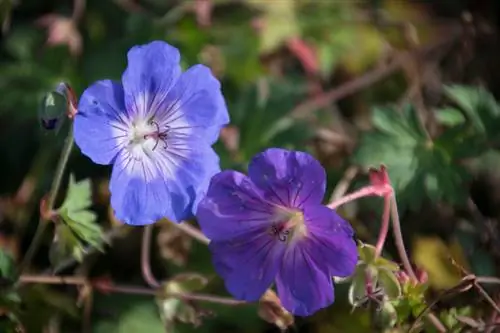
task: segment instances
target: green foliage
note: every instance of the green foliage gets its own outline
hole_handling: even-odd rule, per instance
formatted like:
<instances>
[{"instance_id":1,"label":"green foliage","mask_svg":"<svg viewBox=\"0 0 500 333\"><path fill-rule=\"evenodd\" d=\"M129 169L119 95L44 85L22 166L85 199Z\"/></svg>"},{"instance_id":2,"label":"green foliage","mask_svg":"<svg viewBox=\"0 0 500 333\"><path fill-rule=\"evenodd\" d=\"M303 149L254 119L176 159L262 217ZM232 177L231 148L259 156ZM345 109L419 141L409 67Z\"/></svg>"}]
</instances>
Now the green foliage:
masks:
<instances>
[{"instance_id":1,"label":"green foliage","mask_svg":"<svg viewBox=\"0 0 500 333\"><path fill-rule=\"evenodd\" d=\"M90 245L98 250L103 251L104 242L102 229L96 222L97 215L89 209L92 202L92 192L91 183L89 179L76 182L73 175L71 174L66 198L60 208L57 210L59 218L56 227L56 231L51 251L51 261L55 264L63 257L70 255L79 261L83 260L86 244Z\"/></svg>"},{"instance_id":2,"label":"green foliage","mask_svg":"<svg viewBox=\"0 0 500 333\"><path fill-rule=\"evenodd\" d=\"M165 333L165 329L159 315L157 307L152 297L120 295L99 295L96 299L96 319L93 323L93 327L92 332L99 333L108 333L112 332L123 333L135 333L139 332L158 333ZM111 315L105 316L99 316L99 311L104 311Z\"/></svg>"},{"instance_id":3,"label":"green foliage","mask_svg":"<svg viewBox=\"0 0 500 333\"><path fill-rule=\"evenodd\" d=\"M348 298L351 305L355 307L360 305L367 301L368 294L367 285L369 284L374 291L380 288L384 296L388 300L394 300L399 298L401 294L401 286L395 274L399 269L398 265L380 256L376 256L376 248L371 245L359 242L358 249L360 258L359 260L349 288ZM386 311L390 312L390 305L384 306Z\"/></svg>"},{"instance_id":4,"label":"green foliage","mask_svg":"<svg viewBox=\"0 0 500 333\"><path fill-rule=\"evenodd\" d=\"M239 160L248 161L254 155L267 147L285 147L291 149L303 149L302 143L313 134L305 123L290 117L289 112L305 94L305 87L292 82L277 80L269 78L264 78L243 90L241 94L234 102L229 105L232 118L231 124L239 129Z\"/></svg>"},{"instance_id":5,"label":"green foliage","mask_svg":"<svg viewBox=\"0 0 500 333\"><path fill-rule=\"evenodd\" d=\"M480 87L472 87L457 85L445 87L445 94L462 109L473 127L479 134L483 135L488 139L496 139L498 136L498 127L500 124L500 107L492 95L487 91Z\"/></svg>"},{"instance_id":6,"label":"green foliage","mask_svg":"<svg viewBox=\"0 0 500 333\"><path fill-rule=\"evenodd\" d=\"M467 177L467 173L464 167L457 163L454 149L450 147L464 140L463 133L454 131L446 132L441 136L435 139L430 138L428 134L419 121L417 111L411 105L406 105L400 112L392 108L374 108L373 113L373 122L375 129L362 135L353 159L355 163L368 167L382 164L386 165L392 183L403 207L418 209L426 199L437 200L444 200L454 203L462 203L466 194L463 182Z\"/></svg>"}]
</instances>

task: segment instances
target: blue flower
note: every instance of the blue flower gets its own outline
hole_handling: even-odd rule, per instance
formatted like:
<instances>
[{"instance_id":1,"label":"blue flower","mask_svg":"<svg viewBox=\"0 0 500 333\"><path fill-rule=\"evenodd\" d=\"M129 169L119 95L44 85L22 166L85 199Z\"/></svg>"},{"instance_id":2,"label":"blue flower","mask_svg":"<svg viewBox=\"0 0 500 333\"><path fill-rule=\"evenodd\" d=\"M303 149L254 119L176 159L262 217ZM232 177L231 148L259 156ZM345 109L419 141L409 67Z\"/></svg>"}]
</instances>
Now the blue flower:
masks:
<instances>
[{"instance_id":1,"label":"blue flower","mask_svg":"<svg viewBox=\"0 0 500 333\"><path fill-rule=\"evenodd\" d=\"M334 299L332 276L344 277L349 276L354 272L358 256L351 226L332 210L321 204L324 195L326 178L324 169L313 157L306 153L271 148L255 156L249 166L249 176L233 171L223 171L212 178L206 197L200 203L197 214L198 220L202 230L211 241L209 247L213 255L213 260L216 271L225 281L226 288L235 298L247 301L257 301L274 282L283 307L297 316L307 316L333 303Z\"/></svg>"},{"instance_id":2,"label":"blue flower","mask_svg":"<svg viewBox=\"0 0 500 333\"><path fill-rule=\"evenodd\" d=\"M80 100L74 123L74 138L81 151L97 164L114 164L110 181L111 203L117 219L132 225L147 225L165 217L177 222L192 215L208 186L210 178L220 170L218 157L211 147L218 137L220 130L230 120L221 91L220 84L208 68L202 65L195 65L183 73L180 66L180 55L177 49L164 42L155 41L148 44L131 48L128 53L128 64L120 82L108 80L98 81L85 90Z\"/></svg>"}]
</instances>

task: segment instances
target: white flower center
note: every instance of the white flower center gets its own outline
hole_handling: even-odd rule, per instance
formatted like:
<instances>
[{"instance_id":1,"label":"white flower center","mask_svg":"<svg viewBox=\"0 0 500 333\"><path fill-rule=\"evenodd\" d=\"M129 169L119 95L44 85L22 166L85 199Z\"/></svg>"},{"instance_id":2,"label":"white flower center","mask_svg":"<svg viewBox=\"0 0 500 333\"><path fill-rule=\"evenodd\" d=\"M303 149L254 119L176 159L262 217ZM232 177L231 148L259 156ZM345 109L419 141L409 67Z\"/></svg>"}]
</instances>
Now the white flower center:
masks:
<instances>
[{"instance_id":1,"label":"white flower center","mask_svg":"<svg viewBox=\"0 0 500 333\"><path fill-rule=\"evenodd\" d=\"M138 119L131 123L128 132L128 148L132 156L137 159L141 159L145 155L150 157L155 149L166 149L166 143L168 128L161 128L159 124L152 118L150 119Z\"/></svg>"}]
</instances>

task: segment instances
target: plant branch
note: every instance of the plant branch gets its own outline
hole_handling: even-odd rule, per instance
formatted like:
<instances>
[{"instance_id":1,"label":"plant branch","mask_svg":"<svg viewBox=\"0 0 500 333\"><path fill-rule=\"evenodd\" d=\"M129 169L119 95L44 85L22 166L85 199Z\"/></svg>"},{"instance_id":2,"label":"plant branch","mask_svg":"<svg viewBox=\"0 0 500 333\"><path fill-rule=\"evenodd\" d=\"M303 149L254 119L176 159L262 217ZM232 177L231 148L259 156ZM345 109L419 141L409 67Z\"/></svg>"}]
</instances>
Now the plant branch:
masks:
<instances>
[{"instance_id":1,"label":"plant branch","mask_svg":"<svg viewBox=\"0 0 500 333\"><path fill-rule=\"evenodd\" d=\"M161 286L161 284L154 276L151 270L150 261L150 252L152 236L153 229L153 225L148 225L144 227L141 248L141 270L143 278L148 285L153 288L157 288Z\"/></svg>"},{"instance_id":2,"label":"plant branch","mask_svg":"<svg viewBox=\"0 0 500 333\"><path fill-rule=\"evenodd\" d=\"M55 202L59 191L66 166L72 151L74 142L73 131L73 125L71 122L69 132L65 141L55 173L55 174L46 204L46 212L53 212ZM40 244L47 224L44 217L45 214L42 213L37 226L34 237L28 249L18 271L23 272L30 263Z\"/></svg>"},{"instance_id":3,"label":"plant branch","mask_svg":"<svg viewBox=\"0 0 500 333\"><path fill-rule=\"evenodd\" d=\"M379 67L347 82L342 85L314 98L307 100L296 107L290 112L291 116L295 118L306 118L315 110L319 108L324 107L333 102L349 96L361 90L369 87L375 83L389 76L402 68L407 61L409 56L426 57L434 51L442 47L454 42L462 35L463 30L462 26L451 26L449 33L442 33L445 37L434 43L420 47L413 52L403 52L397 55L390 63Z\"/></svg>"},{"instance_id":4,"label":"plant branch","mask_svg":"<svg viewBox=\"0 0 500 333\"><path fill-rule=\"evenodd\" d=\"M73 276L64 277L64 276L25 275L22 275L19 280L22 283L54 284L55 285L73 285L80 286L89 283L85 277ZM239 305L250 304L244 301L241 301L226 297L216 296L207 294L189 293L167 293L167 297L179 298L188 301L198 301L221 304L228 305ZM101 287L95 286L98 290L100 289L111 292L128 294L147 295L154 296L158 295L158 291L154 289L141 287L121 285L107 284Z\"/></svg>"}]
</instances>

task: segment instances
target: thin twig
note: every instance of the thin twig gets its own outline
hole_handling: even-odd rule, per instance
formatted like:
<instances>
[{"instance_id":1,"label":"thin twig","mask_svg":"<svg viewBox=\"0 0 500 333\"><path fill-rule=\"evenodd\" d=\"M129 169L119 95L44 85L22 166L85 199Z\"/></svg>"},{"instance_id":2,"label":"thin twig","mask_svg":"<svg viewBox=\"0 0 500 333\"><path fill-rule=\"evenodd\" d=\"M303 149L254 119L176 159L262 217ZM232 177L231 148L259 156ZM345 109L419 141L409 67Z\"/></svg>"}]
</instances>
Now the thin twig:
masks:
<instances>
[{"instance_id":1,"label":"thin twig","mask_svg":"<svg viewBox=\"0 0 500 333\"><path fill-rule=\"evenodd\" d=\"M82 286L88 283L87 279L85 277L75 276L55 276L33 275L22 275L19 280L23 283L36 283L43 284L66 285L73 285ZM168 293L164 296L178 298L185 300L207 302L228 305L240 305L249 304L248 302L236 300L232 298L211 295L207 294L189 293ZM141 287L109 284L102 288L106 291L118 293L157 296L159 291L155 289Z\"/></svg>"},{"instance_id":2,"label":"thin twig","mask_svg":"<svg viewBox=\"0 0 500 333\"><path fill-rule=\"evenodd\" d=\"M295 118L305 118L309 116L311 112L319 108L324 107L333 102L344 98L366 88L400 70L407 60L409 56L423 57L444 46L455 41L462 33L463 28L461 27L454 27L450 33L446 34L444 38L434 43L429 44L417 49L412 53L403 52L395 57L390 63L374 69L357 78L351 80L323 94L307 100L296 107L290 112L291 116Z\"/></svg>"},{"instance_id":3,"label":"thin twig","mask_svg":"<svg viewBox=\"0 0 500 333\"><path fill-rule=\"evenodd\" d=\"M46 204L46 208L48 212L53 212L55 201L59 191L66 166L72 151L74 142L73 131L73 124L70 124L70 128L63 148L60 157ZM24 257L19 269L20 273L24 271L30 263L40 244L47 224L42 215L40 218L32 241Z\"/></svg>"},{"instance_id":4,"label":"thin twig","mask_svg":"<svg viewBox=\"0 0 500 333\"><path fill-rule=\"evenodd\" d=\"M151 270L150 261L150 252L152 236L153 229L153 225L148 225L144 228L141 249L141 270L143 278L148 285L153 288L157 288L161 286L161 284L154 276Z\"/></svg>"},{"instance_id":5,"label":"thin twig","mask_svg":"<svg viewBox=\"0 0 500 333\"><path fill-rule=\"evenodd\" d=\"M352 165L346 169L342 178L337 184L334 190L333 191L329 201L332 202L337 200L341 198L347 191L352 181L358 173L359 169L357 166Z\"/></svg>"},{"instance_id":6,"label":"thin twig","mask_svg":"<svg viewBox=\"0 0 500 333\"><path fill-rule=\"evenodd\" d=\"M178 223L171 222L169 221L174 226L193 238L197 240L201 243L207 245L210 243L210 239L209 239L198 229L194 227L186 222Z\"/></svg>"}]
</instances>

